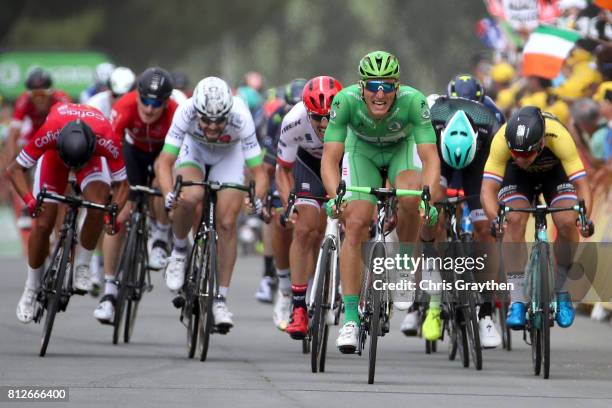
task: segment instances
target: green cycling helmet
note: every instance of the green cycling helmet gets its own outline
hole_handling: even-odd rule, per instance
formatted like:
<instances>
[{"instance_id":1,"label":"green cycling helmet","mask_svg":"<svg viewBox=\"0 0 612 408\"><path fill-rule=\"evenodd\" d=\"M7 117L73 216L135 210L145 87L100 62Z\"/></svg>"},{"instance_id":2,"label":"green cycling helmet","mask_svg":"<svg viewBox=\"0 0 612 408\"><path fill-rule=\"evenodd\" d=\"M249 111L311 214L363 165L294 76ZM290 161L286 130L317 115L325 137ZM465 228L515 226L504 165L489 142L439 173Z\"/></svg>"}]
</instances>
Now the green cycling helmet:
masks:
<instances>
[{"instance_id":1,"label":"green cycling helmet","mask_svg":"<svg viewBox=\"0 0 612 408\"><path fill-rule=\"evenodd\" d=\"M400 76L399 61L394 55L384 51L372 51L362 58L359 64L359 71L360 79L364 81L373 78L390 78L398 80Z\"/></svg>"},{"instance_id":2,"label":"green cycling helmet","mask_svg":"<svg viewBox=\"0 0 612 408\"><path fill-rule=\"evenodd\" d=\"M473 160L475 155L477 135L470 121L464 111L458 109L447 122L445 128L442 132L441 137L440 144L443 160L451 167L455 169L462 169L468 166Z\"/></svg>"}]
</instances>

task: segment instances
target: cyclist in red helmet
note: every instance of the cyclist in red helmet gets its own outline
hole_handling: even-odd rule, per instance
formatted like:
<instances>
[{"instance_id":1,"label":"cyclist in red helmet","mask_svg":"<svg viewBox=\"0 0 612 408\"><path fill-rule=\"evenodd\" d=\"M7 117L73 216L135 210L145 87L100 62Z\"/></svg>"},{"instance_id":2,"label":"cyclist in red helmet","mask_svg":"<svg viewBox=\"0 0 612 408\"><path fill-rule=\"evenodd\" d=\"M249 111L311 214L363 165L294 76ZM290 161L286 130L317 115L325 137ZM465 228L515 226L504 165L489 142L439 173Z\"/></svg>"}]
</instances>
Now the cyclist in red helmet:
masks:
<instances>
[{"instance_id":1,"label":"cyclist in red helmet","mask_svg":"<svg viewBox=\"0 0 612 408\"><path fill-rule=\"evenodd\" d=\"M298 210L297 216L294 220L295 227L294 238L290 248L290 263L293 303L293 307L290 322L285 331L294 339L303 339L306 334L308 326L308 318L305 299L308 281L314 271L319 246L325 230L326 216L322 202L301 196L325 196L325 190L320 173L321 156L323 151L323 137L330 118L330 110L333 98L343 87L335 78L328 76L319 76L308 81L304 87L302 95L302 102L296 104L283 119L277 153L276 183L284 208L287 208L287 198L290 191L294 190L298 196L296 203Z\"/></svg>"}]
</instances>

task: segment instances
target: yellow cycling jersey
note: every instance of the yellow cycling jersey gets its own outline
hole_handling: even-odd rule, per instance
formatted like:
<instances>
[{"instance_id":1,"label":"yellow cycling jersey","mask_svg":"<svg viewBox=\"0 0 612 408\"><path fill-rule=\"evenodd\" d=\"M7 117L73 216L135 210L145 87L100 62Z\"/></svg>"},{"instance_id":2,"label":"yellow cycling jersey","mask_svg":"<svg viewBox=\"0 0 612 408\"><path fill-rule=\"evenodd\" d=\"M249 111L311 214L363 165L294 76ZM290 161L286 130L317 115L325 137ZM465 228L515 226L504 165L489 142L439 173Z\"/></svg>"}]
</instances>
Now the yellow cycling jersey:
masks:
<instances>
[{"instance_id":1,"label":"yellow cycling jersey","mask_svg":"<svg viewBox=\"0 0 612 408\"><path fill-rule=\"evenodd\" d=\"M568 130L557 120L551 117L545 116L545 126L544 147L542 151L535 160L528 168L524 169L526 172L537 173L545 172L550 170L560 162L562 165L569 180L572 182L586 175L583 163L579 155L575 144ZM507 163L512 160L510 150L505 139L505 135L506 123L498 131L494 137L492 142L488 158L486 162L483 177L485 179L491 179L501 183L503 179Z\"/></svg>"}]
</instances>

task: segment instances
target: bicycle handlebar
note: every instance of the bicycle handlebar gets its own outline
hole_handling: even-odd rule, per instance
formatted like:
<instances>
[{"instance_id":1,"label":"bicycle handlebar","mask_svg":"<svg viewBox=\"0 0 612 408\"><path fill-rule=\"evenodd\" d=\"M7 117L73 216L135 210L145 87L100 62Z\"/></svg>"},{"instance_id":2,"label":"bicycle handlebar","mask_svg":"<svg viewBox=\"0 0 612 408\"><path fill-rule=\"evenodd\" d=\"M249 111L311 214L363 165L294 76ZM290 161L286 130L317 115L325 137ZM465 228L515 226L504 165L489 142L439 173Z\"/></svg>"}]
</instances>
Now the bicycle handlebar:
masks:
<instances>
[{"instance_id":1,"label":"bicycle handlebar","mask_svg":"<svg viewBox=\"0 0 612 408\"><path fill-rule=\"evenodd\" d=\"M286 223L294 212L298 213L297 208L296 210L295 205L297 198L310 199L323 202L327 202L329 199L328 197L324 197L316 196L312 195L302 194L298 196L294 191L289 194L287 208L283 214L281 214L279 221L282 227L286 227Z\"/></svg>"},{"instance_id":2,"label":"bicycle handlebar","mask_svg":"<svg viewBox=\"0 0 612 408\"><path fill-rule=\"evenodd\" d=\"M229 188L247 192L249 197L249 200L254 207L255 205L255 182L251 180L248 186L235 183L221 183L214 181L183 181L182 176L177 174L174 190L175 201L179 196L183 187L196 186L200 186L214 191L218 191Z\"/></svg>"},{"instance_id":3,"label":"bicycle handlebar","mask_svg":"<svg viewBox=\"0 0 612 408\"><path fill-rule=\"evenodd\" d=\"M85 207L84 208L100 210L108 213L111 217L111 224L113 229L112 234L116 233L115 228L118 210L118 206L115 202L109 205L104 205L87 201L77 197L61 195L53 192L48 192L44 186L37 196L37 201L35 211L37 213L45 198L51 199L57 201L67 204L73 208Z\"/></svg>"},{"instance_id":4,"label":"bicycle handlebar","mask_svg":"<svg viewBox=\"0 0 612 408\"><path fill-rule=\"evenodd\" d=\"M135 192L142 193L147 195L151 195L155 196L162 197L162 194L158 188L153 188L148 186L138 185L132 186L134 185L130 185L129 187L130 191Z\"/></svg>"}]
</instances>

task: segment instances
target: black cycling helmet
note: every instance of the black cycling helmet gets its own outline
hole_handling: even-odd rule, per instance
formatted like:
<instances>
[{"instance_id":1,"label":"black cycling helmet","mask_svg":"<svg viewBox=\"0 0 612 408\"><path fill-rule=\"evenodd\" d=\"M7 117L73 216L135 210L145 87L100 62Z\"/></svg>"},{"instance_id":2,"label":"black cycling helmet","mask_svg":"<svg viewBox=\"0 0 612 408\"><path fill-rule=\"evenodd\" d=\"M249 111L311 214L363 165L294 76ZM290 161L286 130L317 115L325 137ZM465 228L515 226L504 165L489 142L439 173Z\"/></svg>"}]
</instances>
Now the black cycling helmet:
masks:
<instances>
[{"instance_id":1,"label":"black cycling helmet","mask_svg":"<svg viewBox=\"0 0 612 408\"><path fill-rule=\"evenodd\" d=\"M29 72L26 80L25 85L28 90L41 89L48 89L52 87L52 80L51 76L49 72L41 68L36 68Z\"/></svg>"},{"instance_id":2,"label":"black cycling helmet","mask_svg":"<svg viewBox=\"0 0 612 408\"><path fill-rule=\"evenodd\" d=\"M177 70L172 72L172 78L174 87L178 89L185 89L189 88L189 85L190 81L188 76L185 72Z\"/></svg>"},{"instance_id":3,"label":"black cycling helmet","mask_svg":"<svg viewBox=\"0 0 612 408\"><path fill-rule=\"evenodd\" d=\"M526 106L521 108L511 116L507 123L505 131L505 138L509 149L519 152L530 152L539 148L543 139L545 131L545 123L540 108L533 106Z\"/></svg>"},{"instance_id":4,"label":"black cycling helmet","mask_svg":"<svg viewBox=\"0 0 612 408\"><path fill-rule=\"evenodd\" d=\"M57 147L60 157L68 167L78 169L85 165L92 157L96 147L96 136L90 127L79 119L77 119L66 124L59 133L57 141Z\"/></svg>"},{"instance_id":5,"label":"black cycling helmet","mask_svg":"<svg viewBox=\"0 0 612 408\"><path fill-rule=\"evenodd\" d=\"M148 98L160 100L167 100L170 96L174 87L171 75L164 69L157 67L147 68L139 77L137 88L140 96L143 98Z\"/></svg>"},{"instance_id":6,"label":"black cycling helmet","mask_svg":"<svg viewBox=\"0 0 612 408\"><path fill-rule=\"evenodd\" d=\"M448 97L459 97L475 101L482 102L484 98L485 94L484 88L480 82L470 74L458 74L448 83L447 92Z\"/></svg>"},{"instance_id":7,"label":"black cycling helmet","mask_svg":"<svg viewBox=\"0 0 612 408\"><path fill-rule=\"evenodd\" d=\"M289 105L294 105L302 100L302 93L305 86L308 80L302 78L298 78L293 80L285 86L284 95L285 102Z\"/></svg>"}]
</instances>

